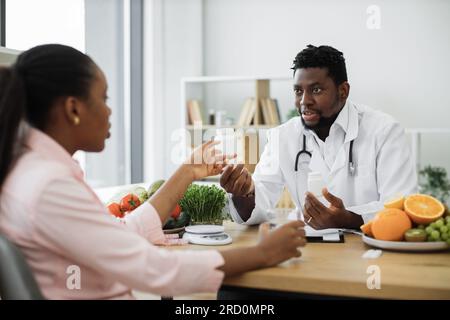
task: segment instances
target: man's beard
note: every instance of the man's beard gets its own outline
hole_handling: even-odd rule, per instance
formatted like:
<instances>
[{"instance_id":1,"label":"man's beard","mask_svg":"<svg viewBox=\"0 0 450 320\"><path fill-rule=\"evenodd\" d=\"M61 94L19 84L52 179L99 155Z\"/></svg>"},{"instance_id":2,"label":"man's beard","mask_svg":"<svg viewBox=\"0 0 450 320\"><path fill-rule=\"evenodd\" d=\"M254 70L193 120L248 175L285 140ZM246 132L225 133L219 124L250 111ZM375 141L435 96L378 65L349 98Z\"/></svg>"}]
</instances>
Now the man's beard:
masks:
<instances>
[{"instance_id":1,"label":"man's beard","mask_svg":"<svg viewBox=\"0 0 450 320\"><path fill-rule=\"evenodd\" d=\"M302 116L301 112L300 111L300 116L302 123L306 129L315 130L313 131L319 130L325 128L330 128L337 118L344 106L342 106L336 114L335 114L330 117L323 117L321 112L319 112L319 114L320 118L318 123L312 126L308 125L307 125ZM339 104L339 98L337 94L336 96L333 105L336 106Z\"/></svg>"},{"instance_id":2,"label":"man's beard","mask_svg":"<svg viewBox=\"0 0 450 320\"><path fill-rule=\"evenodd\" d=\"M312 126L306 124L306 123L301 115L300 116L302 123L306 129L315 130L317 130L321 128L329 128L334 123L338 116L340 112L337 112L336 114L330 117L323 117L320 113L320 118L318 123Z\"/></svg>"}]
</instances>

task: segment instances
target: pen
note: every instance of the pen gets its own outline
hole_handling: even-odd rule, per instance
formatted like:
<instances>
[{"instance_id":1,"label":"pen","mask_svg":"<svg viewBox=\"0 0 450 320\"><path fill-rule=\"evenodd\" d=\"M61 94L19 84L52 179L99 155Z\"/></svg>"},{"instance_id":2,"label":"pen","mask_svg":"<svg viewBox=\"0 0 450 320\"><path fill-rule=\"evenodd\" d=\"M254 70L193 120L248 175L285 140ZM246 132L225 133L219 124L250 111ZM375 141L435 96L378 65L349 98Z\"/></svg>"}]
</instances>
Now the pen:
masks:
<instances>
[{"instance_id":1,"label":"pen","mask_svg":"<svg viewBox=\"0 0 450 320\"><path fill-rule=\"evenodd\" d=\"M362 236L363 234L363 233L356 230L350 229L340 229L340 231L347 233L354 234Z\"/></svg>"}]
</instances>

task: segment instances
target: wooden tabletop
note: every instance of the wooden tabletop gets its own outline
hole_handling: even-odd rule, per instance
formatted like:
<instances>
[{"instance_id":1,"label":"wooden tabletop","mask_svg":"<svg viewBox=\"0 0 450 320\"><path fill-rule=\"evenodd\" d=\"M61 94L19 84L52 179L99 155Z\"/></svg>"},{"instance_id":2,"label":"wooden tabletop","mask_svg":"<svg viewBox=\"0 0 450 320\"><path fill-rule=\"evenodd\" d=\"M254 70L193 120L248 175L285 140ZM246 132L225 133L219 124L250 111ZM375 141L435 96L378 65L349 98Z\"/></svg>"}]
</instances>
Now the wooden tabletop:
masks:
<instances>
[{"instance_id":1,"label":"wooden tabletop","mask_svg":"<svg viewBox=\"0 0 450 320\"><path fill-rule=\"evenodd\" d=\"M371 248L363 243L360 236L351 234L345 234L345 243L310 243L302 249L302 256L283 263L276 267L253 271L225 280L223 284L228 286L301 293L363 298L404 299L450 299L450 251L434 253L406 253L384 251L378 259L362 259L363 252ZM206 246L188 245L192 249L226 249L254 244L257 240L257 227L249 227L230 222L225 222L226 232L230 234L233 239L232 245L213 247ZM378 266L380 273L381 289L368 289L367 280Z\"/></svg>"},{"instance_id":2,"label":"wooden tabletop","mask_svg":"<svg viewBox=\"0 0 450 320\"><path fill-rule=\"evenodd\" d=\"M413 299L450 299L450 250L436 253L402 253L383 250L383 254L378 259L367 259L361 258L365 251L371 248L363 243L360 236L345 233L345 243L310 243L302 249L302 257L285 262L276 267L253 271L225 280L223 285L238 287L289 292L362 298ZM234 239L231 245L213 247L193 245L167 248L178 250L193 249L199 250L212 249L226 250L230 248L255 244L257 240L257 227L248 227L228 221L224 223L226 231ZM368 289L367 280L373 274L368 272L369 266L377 266L380 271L381 289ZM113 188L97 189L100 198L106 202L112 195L127 186L121 186ZM286 220L286 213L281 210L277 222L282 222Z\"/></svg>"}]
</instances>

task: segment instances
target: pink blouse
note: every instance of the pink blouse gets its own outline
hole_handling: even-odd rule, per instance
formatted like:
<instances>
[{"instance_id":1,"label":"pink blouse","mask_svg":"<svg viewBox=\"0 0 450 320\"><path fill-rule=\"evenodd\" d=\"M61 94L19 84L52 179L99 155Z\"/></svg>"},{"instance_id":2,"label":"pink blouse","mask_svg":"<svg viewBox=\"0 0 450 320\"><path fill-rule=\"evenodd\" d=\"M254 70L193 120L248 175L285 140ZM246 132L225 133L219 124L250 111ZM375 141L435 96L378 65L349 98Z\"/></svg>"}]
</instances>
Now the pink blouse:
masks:
<instances>
[{"instance_id":1,"label":"pink blouse","mask_svg":"<svg viewBox=\"0 0 450 320\"><path fill-rule=\"evenodd\" d=\"M218 251L169 251L152 245L164 240L160 218L155 210L148 201L135 210L122 221L111 216L91 188L84 182L82 170L68 152L47 135L37 129L30 129L25 152L19 159L5 181L0 198L0 232L16 244L25 256L45 297L52 299L133 299L131 289L150 292L166 296L180 295L198 292L216 292L221 284L224 274L217 268L225 262Z\"/></svg>"}]
</instances>

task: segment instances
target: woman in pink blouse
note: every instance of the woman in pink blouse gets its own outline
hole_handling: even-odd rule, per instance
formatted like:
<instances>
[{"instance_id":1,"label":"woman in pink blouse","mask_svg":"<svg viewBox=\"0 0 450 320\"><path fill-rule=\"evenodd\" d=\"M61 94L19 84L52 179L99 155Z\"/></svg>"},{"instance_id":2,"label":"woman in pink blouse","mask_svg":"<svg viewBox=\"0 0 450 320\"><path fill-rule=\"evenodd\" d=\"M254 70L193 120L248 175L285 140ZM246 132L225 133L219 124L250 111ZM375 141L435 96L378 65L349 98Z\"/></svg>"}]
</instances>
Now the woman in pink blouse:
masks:
<instances>
[{"instance_id":1,"label":"woman in pink blouse","mask_svg":"<svg viewBox=\"0 0 450 320\"><path fill-rule=\"evenodd\" d=\"M42 45L21 53L13 67L0 68L0 232L14 242L24 254L45 297L53 299L132 299L131 288L167 296L201 292L216 292L225 277L250 270L275 265L292 257L300 256L299 247L305 244L303 224L297 221L286 224L264 235L256 245L227 251L168 251L151 244L163 242L162 225L191 182L221 172L228 158L217 153L211 141L198 148L149 201L121 220L112 217L83 178L83 172L71 156L77 151L101 152L109 135L111 110L107 105L107 86L104 74L89 57L70 47L59 45ZM74 269L79 271L81 285L71 286L69 279Z\"/></svg>"}]
</instances>

